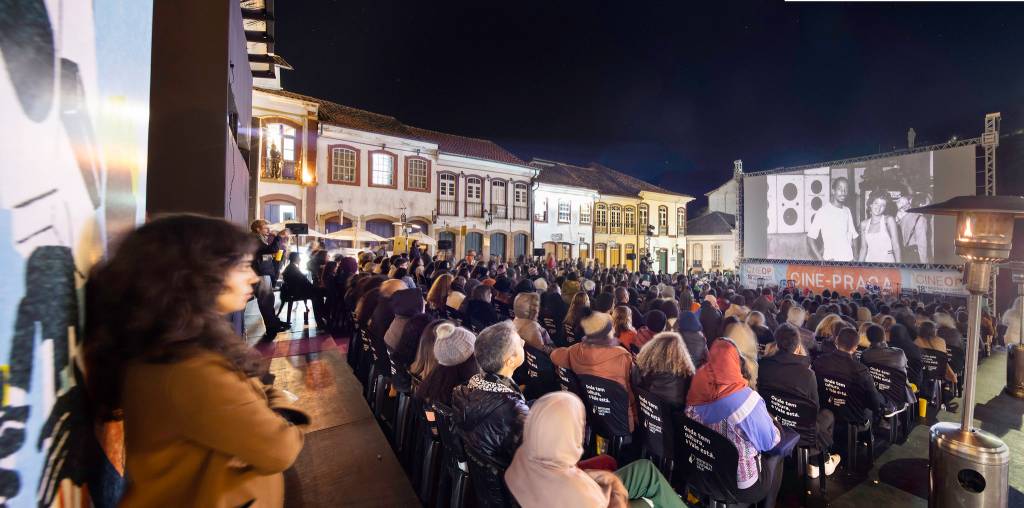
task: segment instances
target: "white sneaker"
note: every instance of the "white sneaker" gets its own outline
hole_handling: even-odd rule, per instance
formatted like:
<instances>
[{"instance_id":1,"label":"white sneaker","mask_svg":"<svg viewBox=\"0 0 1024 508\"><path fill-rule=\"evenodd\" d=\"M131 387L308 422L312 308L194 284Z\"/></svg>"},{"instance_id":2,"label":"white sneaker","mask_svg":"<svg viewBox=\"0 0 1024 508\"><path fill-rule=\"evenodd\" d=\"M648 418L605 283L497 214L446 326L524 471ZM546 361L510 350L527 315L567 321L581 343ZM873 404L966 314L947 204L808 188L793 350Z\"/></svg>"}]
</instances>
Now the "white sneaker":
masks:
<instances>
[{"instance_id":1,"label":"white sneaker","mask_svg":"<svg viewBox=\"0 0 1024 508\"><path fill-rule=\"evenodd\" d=\"M840 455L836 454L831 454L825 464L825 472L826 476L831 476L837 467L841 459ZM819 474L819 469L817 465L812 464L808 464L808 476L813 479L818 478Z\"/></svg>"}]
</instances>

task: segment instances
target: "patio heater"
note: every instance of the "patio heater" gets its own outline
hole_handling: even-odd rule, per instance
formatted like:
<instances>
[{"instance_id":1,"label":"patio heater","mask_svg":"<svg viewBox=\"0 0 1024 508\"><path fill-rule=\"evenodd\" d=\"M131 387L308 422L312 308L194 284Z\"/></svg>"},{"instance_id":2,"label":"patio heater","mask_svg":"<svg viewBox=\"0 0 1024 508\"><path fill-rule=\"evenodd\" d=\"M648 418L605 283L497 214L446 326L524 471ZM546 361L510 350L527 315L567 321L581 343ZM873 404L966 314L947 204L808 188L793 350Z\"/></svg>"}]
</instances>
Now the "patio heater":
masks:
<instances>
[{"instance_id":1,"label":"patio heater","mask_svg":"<svg viewBox=\"0 0 1024 508\"><path fill-rule=\"evenodd\" d=\"M929 508L1004 507L1008 506L1008 489L1009 449L998 437L974 427L974 403L979 345L982 297L989 291L993 265L1007 260L1010 254L1015 217L1024 217L1024 196L959 196L944 202L909 210L914 213L956 216L955 252L966 261L963 279L969 294L969 319L961 423L941 422L931 427L929 453Z\"/></svg>"}]
</instances>

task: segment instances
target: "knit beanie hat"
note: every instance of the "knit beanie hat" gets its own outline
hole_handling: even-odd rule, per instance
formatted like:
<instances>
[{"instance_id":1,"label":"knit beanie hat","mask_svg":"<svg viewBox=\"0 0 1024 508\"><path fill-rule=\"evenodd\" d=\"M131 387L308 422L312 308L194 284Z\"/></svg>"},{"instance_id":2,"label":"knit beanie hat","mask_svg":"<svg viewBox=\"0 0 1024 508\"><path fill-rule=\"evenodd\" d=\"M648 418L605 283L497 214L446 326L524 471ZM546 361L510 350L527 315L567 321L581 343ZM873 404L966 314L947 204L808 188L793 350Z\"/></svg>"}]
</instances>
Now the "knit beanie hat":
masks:
<instances>
[{"instance_id":1,"label":"knit beanie hat","mask_svg":"<svg viewBox=\"0 0 1024 508\"><path fill-rule=\"evenodd\" d=\"M548 290L548 285L547 281L543 278L537 278L533 283L536 290L542 292Z\"/></svg>"},{"instance_id":2,"label":"knit beanie hat","mask_svg":"<svg viewBox=\"0 0 1024 508\"><path fill-rule=\"evenodd\" d=\"M434 354L439 364L443 366L456 366L466 361L473 355L476 337L472 332L464 328L455 326L451 323L443 323L435 328L436 340L434 346Z\"/></svg>"},{"instance_id":3,"label":"knit beanie hat","mask_svg":"<svg viewBox=\"0 0 1024 508\"><path fill-rule=\"evenodd\" d=\"M507 277L503 276L499 276L495 281L494 285L494 289L499 292L503 293L507 293L511 292L512 288L512 283Z\"/></svg>"},{"instance_id":4,"label":"knit beanie hat","mask_svg":"<svg viewBox=\"0 0 1024 508\"><path fill-rule=\"evenodd\" d=\"M644 316L644 321L647 328L656 333L665 330L665 326L667 322L667 317L662 311L655 309L647 312Z\"/></svg>"},{"instance_id":5,"label":"knit beanie hat","mask_svg":"<svg viewBox=\"0 0 1024 508\"><path fill-rule=\"evenodd\" d=\"M514 301L513 309L516 318L525 319L537 319L539 314L540 298L540 294L533 292L524 292L517 295Z\"/></svg>"},{"instance_id":6,"label":"knit beanie hat","mask_svg":"<svg viewBox=\"0 0 1024 508\"><path fill-rule=\"evenodd\" d=\"M587 340L598 341L607 340L611 335L613 328L612 318L609 314L602 312L593 312L588 309L584 311L584 317L579 321Z\"/></svg>"},{"instance_id":7,"label":"knit beanie hat","mask_svg":"<svg viewBox=\"0 0 1024 508\"><path fill-rule=\"evenodd\" d=\"M534 282L527 278L518 282L515 287L515 293L529 293L536 292L536 288Z\"/></svg>"},{"instance_id":8,"label":"knit beanie hat","mask_svg":"<svg viewBox=\"0 0 1024 508\"><path fill-rule=\"evenodd\" d=\"M702 331L702 326L696 315L692 312L686 311L682 311L676 323L679 331L684 332L697 332Z\"/></svg>"}]
</instances>

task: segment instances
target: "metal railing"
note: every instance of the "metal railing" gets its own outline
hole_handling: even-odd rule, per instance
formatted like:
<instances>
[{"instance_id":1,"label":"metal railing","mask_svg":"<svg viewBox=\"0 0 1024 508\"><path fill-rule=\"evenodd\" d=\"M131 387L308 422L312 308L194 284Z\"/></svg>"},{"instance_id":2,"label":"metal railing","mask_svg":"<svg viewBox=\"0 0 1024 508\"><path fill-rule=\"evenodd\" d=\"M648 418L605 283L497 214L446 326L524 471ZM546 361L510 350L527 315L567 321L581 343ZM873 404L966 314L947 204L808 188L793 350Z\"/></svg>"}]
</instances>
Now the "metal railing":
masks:
<instances>
[{"instance_id":1,"label":"metal railing","mask_svg":"<svg viewBox=\"0 0 1024 508\"><path fill-rule=\"evenodd\" d=\"M483 210L484 212L483 204L479 202L466 202L466 217L483 217Z\"/></svg>"},{"instance_id":2,"label":"metal railing","mask_svg":"<svg viewBox=\"0 0 1024 508\"><path fill-rule=\"evenodd\" d=\"M594 228L594 232L597 234L607 234L608 230L608 229L607 225L595 225Z\"/></svg>"},{"instance_id":3,"label":"metal railing","mask_svg":"<svg viewBox=\"0 0 1024 508\"><path fill-rule=\"evenodd\" d=\"M529 216L528 210L528 206L524 205L516 205L513 207L514 219L517 220L528 220Z\"/></svg>"},{"instance_id":4,"label":"metal railing","mask_svg":"<svg viewBox=\"0 0 1024 508\"><path fill-rule=\"evenodd\" d=\"M610 234L622 234L622 226L617 224L614 224L610 226Z\"/></svg>"},{"instance_id":5,"label":"metal railing","mask_svg":"<svg viewBox=\"0 0 1024 508\"><path fill-rule=\"evenodd\" d=\"M452 199L441 199L438 203L438 215L447 216L454 216L458 215L457 206L459 201Z\"/></svg>"},{"instance_id":6,"label":"metal railing","mask_svg":"<svg viewBox=\"0 0 1024 508\"><path fill-rule=\"evenodd\" d=\"M661 235L668 235L668 226L666 225L660 225L658 229L658 234Z\"/></svg>"},{"instance_id":7,"label":"metal railing","mask_svg":"<svg viewBox=\"0 0 1024 508\"><path fill-rule=\"evenodd\" d=\"M504 219L508 218L508 206L504 204L499 204L491 203L490 209L491 215L493 219Z\"/></svg>"}]
</instances>

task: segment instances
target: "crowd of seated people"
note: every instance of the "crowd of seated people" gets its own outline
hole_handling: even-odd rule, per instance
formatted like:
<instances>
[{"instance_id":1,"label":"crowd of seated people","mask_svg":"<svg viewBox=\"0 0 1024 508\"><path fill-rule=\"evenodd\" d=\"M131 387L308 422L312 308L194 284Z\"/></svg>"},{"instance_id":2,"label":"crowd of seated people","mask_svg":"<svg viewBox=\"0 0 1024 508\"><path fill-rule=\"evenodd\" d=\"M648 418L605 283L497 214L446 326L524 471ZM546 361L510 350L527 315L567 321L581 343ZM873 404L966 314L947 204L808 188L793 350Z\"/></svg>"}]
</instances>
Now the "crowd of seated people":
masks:
<instances>
[{"instance_id":1,"label":"crowd of seated people","mask_svg":"<svg viewBox=\"0 0 1024 508\"><path fill-rule=\"evenodd\" d=\"M793 287L745 288L726 276L657 275L562 261L552 266L522 258L515 263L463 259L454 263L425 255L381 257L363 253L359 260L341 257L327 263L320 279L337 282L324 319L333 334L365 329L371 341L379 337L396 370L394 388L407 391L426 410L436 403L451 408L462 445L492 459L494 469L504 472L505 487L521 506L552 506L563 500L573 506L619 506L642 497L657 506L679 506L687 483L678 470L666 471L643 459L635 442L613 457L625 466L589 468L591 456L608 450L583 445L590 426L585 392L549 393L528 401L524 393L529 354L544 356L555 369L605 380L622 388L628 399L621 409L634 439L638 434L637 389L658 397L681 415L721 435L735 446L739 459L734 486L740 499L772 506L778 494L790 430L769 408L760 394L771 392L814 408L816 416L810 438L799 442L822 456L823 471L811 466L808 475L832 474L838 463L854 450L836 449L841 433L889 427L888 417L904 408L916 413L923 381L934 378L922 360L922 351L948 355L947 369L938 374L948 404L963 369L965 324L961 303L869 293L812 292ZM904 385L896 392L877 390L871 367L896 372ZM834 409L836 379L846 392L841 412Z\"/></svg>"}]
</instances>

